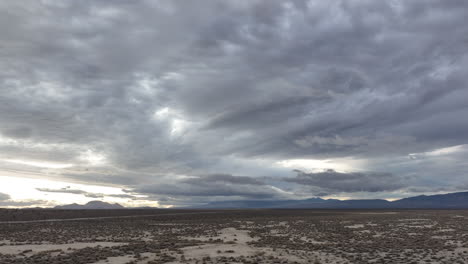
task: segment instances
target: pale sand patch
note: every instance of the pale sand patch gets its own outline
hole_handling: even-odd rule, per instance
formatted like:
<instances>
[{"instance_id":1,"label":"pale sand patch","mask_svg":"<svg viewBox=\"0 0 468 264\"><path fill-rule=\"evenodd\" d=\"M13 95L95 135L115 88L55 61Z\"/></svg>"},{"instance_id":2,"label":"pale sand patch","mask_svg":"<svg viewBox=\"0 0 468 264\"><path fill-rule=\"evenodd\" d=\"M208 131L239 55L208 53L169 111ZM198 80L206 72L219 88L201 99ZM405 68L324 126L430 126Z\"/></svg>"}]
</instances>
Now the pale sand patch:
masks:
<instances>
[{"instance_id":1,"label":"pale sand patch","mask_svg":"<svg viewBox=\"0 0 468 264\"><path fill-rule=\"evenodd\" d=\"M371 215L388 215L399 214L399 212L361 212L356 214Z\"/></svg>"},{"instance_id":2,"label":"pale sand patch","mask_svg":"<svg viewBox=\"0 0 468 264\"><path fill-rule=\"evenodd\" d=\"M117 264L125 264L136 259L134 257L133 255L124 255L126 256L110 257L105 260L101 260L97 262L91 263L94 264L110 264L108 263Z\"/></svg>"},{"instance_id":3,"label":"pale sand patch","mask_svg":"<svg viewBox=\"0 0 468 264\"><path fill-rule=\"evenodd\" d=\"M192 261L184 262L177 260L166 264L196 263L206 257L214 258L223 256L228 257L250 256L257 257L262 256L261 258L265 261L274 261L270 258L277 258L291 262L304 263L309 263L310 258L327 263L345 263L346 260L337 256L318 251L314 252L297 251L280 249L273 250L272 248L256 247L250 245L247 243L259 239L250 237L247 230L238 230L234 228L225 228L220 231L220 235L211 238L214 240L218 239L224 239L224 241L232 241L235 237L237 240L234 244L218 243L193 246L182 248L185 259L192 259ZM194 237L189 239L207 241L209 237ZM325 243L323 242L315 241L309 239L309 240L318 244Z\"/></svg>"},{"instance_id":4,"label":"pale sand patch","mask_svg":"<svg viewBox=\"0 0 468 264\"><path fill-rule=\"evenodd\" d=\"M126 264L131 261L133 261L137 264L146 264L151 261L156 259L157 257L155 253L151 253L147 252L141 254L142 259L140 260L136 260L138 259L133 256L135 255L129 255L114 257L110 257L104 260L101 260L97 262L91 263L94 264Z\"/></svg>"},{"instance_id":5,"label":"pale sand patch","mask_svg":"<svg viewBox=\"0 0 468 264\"><path fill-rule=\"evenodd\" d=\"M435 226L435 224L428 224L426 225L408 225L408 227L415 228L431 228Z\"/></svg>"},{"instance_id":6,"label":"pale sand patch","mask_svg":"<svg viewBox=\"0 0 468 264\"><path fill-rule=\"evenodd\" d=\"M181 223L153 223L151 224L147 224L150 226L180 226L187 225L189 224Z\"/></svg>"},{"instance_id":7,"label":"pale sand patch","mask_svg":"<svg viewBox=\"0 0 468 264\"><path fill-rule=\"evenodd\" d=\"M315 240L304 236L305 237L301 237L300 240L313 244L326 244L329 242L324 242Z\"/></svg>"},{"instance_id":8,"label":"pale sand patch","mask_svg":"<svg viewBox=\"0 0 468 264\"><path fill-rule=\"evenodd\" d=\"M236 220L232 222L247 224L250 225L252 225L256 223L252 221L246 221Z\"/></svg>"},{"instance_id":9,"label":"pale sand patch","mask_svg":"<svg viewBox=\"0 0 468 264\"><path fill-rule=\"evenodd\" d=\"M270 229L270 234L274 236L289 236L289 234L284 233L283 234L281 230L275 229Z\"/></svg>"},{"instance_id":10,"label":"pale sand patch","mask_svg":"<svg viewBox=\"0 0 468 264\"><path fill-rule=\"evenodd\" d=\"M215 240L220 239L224 241L233 241L233 244L218 243L214 244L206 244L198 246L193 246L182 248L186 259L197 259L199 260L205 257L228 256L236 257L241 255L246 256L252 256L261 253L262 249L254 248L246 243L257 240L257 238L250 237L247 230L238 230L234 228L223 228L218 236L210 237L205 236L193 237L186 237L186 239L190 239L202 241L209 241L210 239ZM181 262L170 262L175 264Z\"/></svg>"},{"instance_id":11,"label":"pale sand patch","mask_svg":"<svg viewBox=\"0 0 468 264\"><path fill-rule=\"evenodd\" d=\"M351 225L345 226L345 228L349 228L353 229L364 228L364 224L353 224L355 225Z\"/></svg>"},{"instance_id":12,"label":"pale sand patch","mask_svg":"<svg viewBox=\"0 0 468 264\"><path fill-rule=\"evenodd\" d=\"M220 239L224 241L225 242L229 241L233 241L237 243L238 244L244 244L248 242L257 240L257 238L253 238L249 236L249 231L245 230L238 230L234 228L225 228L221 230L220 229L220 234L216 236L209 237L209 236L187 237L182 237L185 239L192 240L207 241Z\"/></svg>"},{"instance_id":13,"label":"pale sand patch","mask_svg":"<svg viewBox=\"0 0 468 264\"><path fill-rule=\"evenodd\" d=\"M354 231L355 233L359 233L366 234L371 233L371 231L366 229L364 230Z\"/></svg>"},{"instance_id":14,"label":"pale sand patch","mask_svg":"<svg viewBox=\"0 0 468 264\"><path fill-rule=\"evenodd\" d=\"M383 232L375 232L375 233L372 237L376 238L381 237L386 233Z\"/></svg>"},{"instance_id":15,"label":"pale sand patch","mask_svg":"<svg viewBox=\"0 0 468 264\"><path fill-rule=\"evenodd\" d=\"M0 246L0 254L18 254L22 252L31 250L30 253L35 253L43 251L58 250L68 251L68 248L75 249L81 249L87 247L95 247L100 246L104 247L119 246L127 243L105 242L94 242L92 243L80 243L58 244L36 244L16 245L12 245Z\"/></svg>"},{"instance_id":16,"label":"pale sand patch","mask_svg":"<svg viewBox=\"0 0 468 264\"><path fill-rule=\"evenodd\" d=\"M8 245L12 242L9 240L3 239L5 240L0 240L0 244L4 244Z\"/></svg>"},{"instance_id":17,"label":"pale sand patch","mask_svg":"<svg viewBox=\"0 0 468 264\"><path fill-rule=\"evenodd\" d=\"M457 253L464 253L468 252L468 248L467 247L463 247L461 246L456 248L455 248L454 252Z\"/></svg>"},{"instance_id":18,"label":"pale sand patch","mask_svg":"<svg viewBox=\"0 0 468 264\"><path fill-rule=\"evenodd\" d=\"M464 247L458 247L451 251L443 250L436 253L434 254L438 257L447 258L453 258L451 257L458 258L455 256L462 254L467 254L464 252L468 252L468 248ZM457 262L459 263L467 263L465 262ZM455 263L457 263L456 262L452 262Z\"/></svg>"},{"instance_id":19,"label":"pale sand patch","mask_svg":"<svg viewBox=\"0 0 468 264\"><path fill-rule=\"evenodd\" d=\"M442 239L447 240L452 238L452 236L431 236L431 238L438 239Z\"/></svg>"},{"instance_id":20,"label":"pale sand patch","mask_svg":"<svg viewBox=\"0 0 468 264\"><path fill-rule=\"evenodd\" d=\"M139 238L140 240L148 242L151 241L153 241L153 237L152 233L148 231L144 231L142 237Z\"/></svg>"},{"instance_id":21,"label":"pale sand patch","mask_svg":"<svg viewBox=\"0 0 468 264\"><path fill-rule=\"evenodd\" d=\"M456 230L454 229L448 228L446 229L441 229L434 231L437 232L453 232Z\"/></svg>"},{"instance_id":22,"label":"pale sand patch","mask_svg":"<svg viewBox=\"0 0 468 264\"><path fill-rule=\"evenodd\" d=\"M190 258L201 259L205 257L227 256L230 257L230 256L237 257L242 255L245 256L252 256L261 253L262 251L261 249L257 249L247 245L243 244L207 244L199 246L186 247L182 249L186 258Z\"/></svg>"},{"instance_id":23,"label":"pale sand patch","mask_svg":"<svg viewBox=\"0 0 468 264\"><path fill-rule=\"evenodd\" d=\"M307 263L315 263L316 260L319 263L328 263L332 264L337 263L337 264L342 263L350 263L345 259L340 257L332 254L319 251L309 252L311 251L295 250L290 250L278 249L274 251L270 248L263 248L263 252L265 252L267 256L271 256L280 258L282 260L288 260L288 262ZM271 263L270 261L265 263Z\"/></svg>"},{"instance_id":24,"label":"pale sand patch","mask_svg":"<svg viewBox=\"0 0 468 264\"><path fill-rule=\"evenodd\" d=\"M404 222L408 221L412 222L417 221L415 222L420 221L430 221L430 219L422 218L409 218L405 219L398 219L398 221Z\"/></svg>"}]
</instances>

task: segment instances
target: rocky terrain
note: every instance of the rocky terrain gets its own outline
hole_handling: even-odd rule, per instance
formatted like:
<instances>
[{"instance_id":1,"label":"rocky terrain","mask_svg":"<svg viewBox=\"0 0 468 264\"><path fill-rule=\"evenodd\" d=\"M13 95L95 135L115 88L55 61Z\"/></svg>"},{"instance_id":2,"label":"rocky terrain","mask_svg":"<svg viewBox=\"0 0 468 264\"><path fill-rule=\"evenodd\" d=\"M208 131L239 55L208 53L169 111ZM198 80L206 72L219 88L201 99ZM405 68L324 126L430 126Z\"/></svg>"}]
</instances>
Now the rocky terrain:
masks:
<instances>
[{"instance_id":1,"label":"rocky terrain","mask_svg":"<svg viewBox=\"0 0 468 264\"><path fill-rule=\"evenodd\" d=\"M3 210L0 226L0 263L71 263L119 263L123 264L180 263L206 264L213 263L423 263L468 263L468 211L457 210L283 210L262 209L258 210L72 210ZM33 214L38 211L43 212L34 219Z\"/></svg>"}]
</instances>

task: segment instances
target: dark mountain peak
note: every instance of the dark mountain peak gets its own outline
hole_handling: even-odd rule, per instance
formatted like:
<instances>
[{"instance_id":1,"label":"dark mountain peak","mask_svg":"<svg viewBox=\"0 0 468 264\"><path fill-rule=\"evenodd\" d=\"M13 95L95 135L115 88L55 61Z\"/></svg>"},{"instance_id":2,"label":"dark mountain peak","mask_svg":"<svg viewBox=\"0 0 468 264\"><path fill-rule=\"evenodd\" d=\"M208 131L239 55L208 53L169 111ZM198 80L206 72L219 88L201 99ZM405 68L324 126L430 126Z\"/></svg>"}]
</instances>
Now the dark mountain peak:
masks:
<instances>
[{"instance_id":1,"label":"dark mountain peak","mask_svg":"<svg viewBox=\"0 0 468 264\"><path fill-rule=\"evenodd\" d=\"M423 195L412 197L405 198L392 202L393 206L398 206L398 208L456 208L468 208L468 192L458 192L456 193L441 194L431 195Z\"/></svg>"},{"instance_id":2,"label":"dark mountain peak","mask_svg":"<svg viewBox=\"0 0 468 264\"><path fill-rule=\"evenodd\" d=\"M306 201L315 202L324 202L325 200L319 197L312 197L314 198L310 198L306 199Z\"/></svg>"},{"instance_id":3,"label":"dark mountain peak","mask_svg":"<svg viewBox=\"0 0 468 264\"><path fill-rule=\"evenodd\" d=\"M94 200L96 201L91 201L83 205L77 204L76 203L53 207L56 209L122 209L126 208L117 203L113 204L101 201Z\"/></svg>"},{"instance_id":4,"label":"dark mountain peak","mask_svg":"<svg viewBox=\"0 0 468 264\"><path fill-rule=\"evenodd\" d=\"M422 208L441 208L454 209L463 208L468 209L468 192L453 193L432 195L422 195L400 199L392 202L382 199L361 199L345 200L329 199L325 200L317 197L300 200L246 200L213 202L205 205L199 206L199 208L315 208L363 209L392 209L407 208L411 209Z\"/></svg>"}]
</instances>

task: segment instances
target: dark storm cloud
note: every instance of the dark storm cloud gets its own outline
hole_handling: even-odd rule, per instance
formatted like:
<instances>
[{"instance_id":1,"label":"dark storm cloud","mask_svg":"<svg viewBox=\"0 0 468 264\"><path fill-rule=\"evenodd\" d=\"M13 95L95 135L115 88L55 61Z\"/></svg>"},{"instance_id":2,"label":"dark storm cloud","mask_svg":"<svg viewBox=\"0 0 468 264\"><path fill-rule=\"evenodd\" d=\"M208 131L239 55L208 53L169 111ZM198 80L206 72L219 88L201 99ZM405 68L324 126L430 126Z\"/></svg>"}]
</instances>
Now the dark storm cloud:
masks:
<instances>
[{"instance_id":1,"label":"dark storm cloud","mask_svg":"<svg viewBox=\"0 0 468 264\"><path fill-rule=\"evenodd\" d=\"M457 45L456 50L464 52L465 37L455 32L432 32L442 35L453 33L446 44L442 38L429 39L426 34L414 31L423 28L428 32L430 23L451 24L461 23L467 12L456 12L457 18L451 17L452 7L448 6L445 12L433 10L422 2L397 4L393 6L385 2L338 2L325 7L318 4L309 10L283 9L268 23L256 23L256 17L245 21L240 18L230 31L238 34L243 25L252 31L261 29L269 34L252 34L233 40L220 33L219 47L230 42L239 58L242 68L229 68L227 72L211 73L204 79L204 71L195 76L189 75L190 88L197 87L197 96L184 96L182 108L188 108L192 112L215 110L219 104L223 103L221 114L217 114L209 123L211 128L235 137L242 135L242 141L223 145L220 151L249 156L253 155L286 157L297 156L312 156L381 155L427 149L466 142L462 132L447 131L446 127L432 127L428 129L428 125L440 122L452 127L463 118L458 112L465 105L461 98L466 96L463 65L466 65L466 57L461 57L447 46ZM238 86L235 93L217 97L221 88L218 80L223 79L225 87ZM419 18L411 18L414 4L425 10ZM204 108L207 104L197 103L198 97L212 99L208 109ZM282 29L279 24L282 18L296 26ZM303 101L283 99L292 94L299 95ZM446 19L428 16L428 12L434 12ZM307 98L311 101L310 105L300 108ZM296 12L296 17L288 17L286 12ZM218 65L218 61L210 57L209 62ZM437 116L432 116L435 107L439 109ZM228 60L233 58L224 54L223 59ZM232 74L237 76L233 80L228 77ZM461 130L466 131L466 127L462 124ZM319 14L323 10L331 13ZM318 103L312 99L322 99ZM254 87L251 78L255 78Z\"/></svg>"},{"instance_id":2,"label":"dark storm cloud","mask_svg":"<svg viewBox=\"0 0 468 264\"><path fill-rule=\"evenodd\" d=\"M5 206L20 207L37 205L36 206L46 205L47 203L47 201L41 200L32 200L20 201L12 200L10 196L10 195L4 193L0 193L0 207Z\"/></svg>"},{"instance_id":3,"label":"dark storm cloud","mask_svg":"<svg viewBox=\"0 0 468 264\"><path fill-rule=\"evenodd\" d=\"M269 125L277 120L285 119L291 116L301 115L310 110L313 104L323 103L324 98L296 97L292 97L288 98L283 98L276 102L268 102L257 105L252 105L248 108L239 106L238 109L228 109L226 112L219 114L208 123L207 129L214 129L224 127L237 126L241 125L245 128L254 128L261 129L262 126Z\"/></svg>"},{"instance_id":4,"label":"dark storm cloud","mask_svg":"<svg viewBox=\"0 0 468 264\"><path fill-rule=\"evenodd\" d=\"M47 201L43 200L31 200L21 201L11 200L8 200L4 201L0 201L0 206L22 207L29 207L34 206L38 207L45 206L50 206Z\"/></svg>"},{"instance_id":5,"label":"dark storm cloud","mask_svg":"<svg viewBox=\"0 0 468 264\"><path fill-rule=\"evenodd\" d=\"M224 174L220 174L214 175L199 176L179 179L170 184L166 183L139 186L132 190L134 192L146 194L151 194L160 196L177 197L201 197L206 198L211 196L228 197L242 197L254 199L263 199L270 198L287 197L288 194L279 189L253 178L244 176L236 176Z\"/></svg>"},{"instance_id":6,"label":"dark storm cloud","mask_svg":"<svg viewBox=\"0 0 468 264\"><path fill-rule=\"evenodd\" d=\"M322 172L310 173L306 173L296 169L297 176L293 178L286 178L285 181L320 188L320 189L329 193L343 192L347 193L358 192L373 192L392 191L400 189L405 186L405 181L389 173L368 172L342 173L330 169Z\"/></svg>"},{"instance_id":7,"label":"dark storm cloud","mask_svg":"<svg viewBox=\"0 0 468 264\"><path fill-rule=\"evenodd\" d=\"M70 189L66 188L58 189L40 188L36 188L36 190L43 192L61 193L79 194L86 194L87 192L82 190L74 189Z\"/></svg>"},{"instance_id":8,"label":"dark storm cloud","mask_svg":"<svg viewBox=\"0 0 468 264\"><path fill-rule=\"evenodd\" d=\"M210 175L188 178L180 181L184 183L195 184L209 184L214 182L218 182L232 184L236 184L259 185L264 185L266 184L257 179L251 177L243 176L235 176L227 174L212 174L214 175Z\"/></svg>"},{"instance_id":9,"label":"dark storm cloud","mask_svg":"<svg viewBox=\"0 0 468 264\"><path fill-rule=\"evenodd\" d=\"M219 176L210 187L195 184L210 177L197 177L183 182L160 175L211 175L221 172L259 177L269 168L277 174L285 173L273 163L286 159L314 159L350 157L368 160L368 166L382 165L385 169L371 168L376 171L388 171L393 175L407 174L385 164L385 159L397 160L411 153L424 153L435 149L465 144L468 140L467 104L468 34L468 2L455 0L377 1L196 1L75 1L71 2L22 0L0 2L0 159L42 160L74 164L87 171L71 169L47 174L77 180L134 187L143 184L161 186L163 179L170 190L185 195L220 194L253 196L260 184L245 184L251 189L242 191L225 176ZM373 183L385 177L350 172L356 183L366 179ZM414 160L404 165L413 174L426 175ZM376 184L367 190L395 190L391 182L383 180L380 187ZM90 151L105 158L102 163L92 165L87 156ZM432 175L411 184L416 185L451 175ZM447 171L444 164L438 164L437 172ZM265 197L275 192L265 187ZM467 173L461 172L457 182Z\"/></svg>"}]
</instances>

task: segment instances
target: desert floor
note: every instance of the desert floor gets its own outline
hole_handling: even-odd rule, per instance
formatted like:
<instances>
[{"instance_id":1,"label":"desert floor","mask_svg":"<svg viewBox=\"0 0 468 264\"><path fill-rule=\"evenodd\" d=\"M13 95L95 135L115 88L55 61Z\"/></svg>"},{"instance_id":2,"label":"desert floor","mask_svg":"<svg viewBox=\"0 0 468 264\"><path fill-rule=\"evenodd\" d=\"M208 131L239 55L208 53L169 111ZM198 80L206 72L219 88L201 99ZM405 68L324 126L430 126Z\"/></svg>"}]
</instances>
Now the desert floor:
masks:
<instances>
[{"instance_id":1,"label":"desert floor","mask_svg":"<svg viewBox=\"0 0 468 264\"><path fill-rule=\"evenodd\" d=\"M199 263L408 263L468 263L468 210L397 210L393 211L375 210L0 210L0 263L74 263Z\"/></svg>"}]
</instances>

